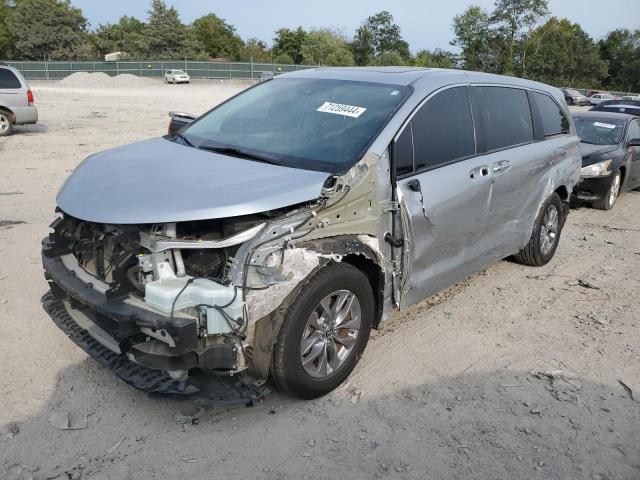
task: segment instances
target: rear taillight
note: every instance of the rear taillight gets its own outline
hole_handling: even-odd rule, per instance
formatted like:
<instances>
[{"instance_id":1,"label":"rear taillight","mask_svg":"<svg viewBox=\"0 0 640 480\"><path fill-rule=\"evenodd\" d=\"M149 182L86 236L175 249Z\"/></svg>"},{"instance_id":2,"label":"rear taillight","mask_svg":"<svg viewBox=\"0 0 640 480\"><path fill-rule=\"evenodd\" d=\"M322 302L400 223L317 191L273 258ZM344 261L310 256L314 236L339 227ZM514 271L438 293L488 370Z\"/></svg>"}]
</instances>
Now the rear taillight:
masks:
<instances>
[{"instance_id":1,"label":"rear taillight","mask_svg":"<svg viewBox=\"0 0 640 480\"><path fill-rule=\"evenodd\" d=\"M34 105L34 96L31 90L28 90L27 93L27 97L29 107Z\"/></svg>"}]
</instances>

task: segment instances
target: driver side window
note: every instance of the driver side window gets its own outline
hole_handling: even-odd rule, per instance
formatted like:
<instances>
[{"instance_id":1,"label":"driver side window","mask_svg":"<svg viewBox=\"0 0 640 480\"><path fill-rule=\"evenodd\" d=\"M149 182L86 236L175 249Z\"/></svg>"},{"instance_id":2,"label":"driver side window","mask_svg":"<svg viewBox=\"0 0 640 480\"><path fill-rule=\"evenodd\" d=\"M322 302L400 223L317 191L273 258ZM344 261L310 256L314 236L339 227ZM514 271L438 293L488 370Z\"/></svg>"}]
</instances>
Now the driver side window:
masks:
<instances>
[{"instance_id":1,"label":"driver side window","mask_svg":"<svg viewBox=\"0 0 640 480\"><path fill-rule=\"evenodd\" d=\"M412 118L394 144L393 151L397 177L434 169L457 161L475 154L475 141L471 111L466 87L453 87L438 93L421 106Z\"/></svg>"}]
</instances>

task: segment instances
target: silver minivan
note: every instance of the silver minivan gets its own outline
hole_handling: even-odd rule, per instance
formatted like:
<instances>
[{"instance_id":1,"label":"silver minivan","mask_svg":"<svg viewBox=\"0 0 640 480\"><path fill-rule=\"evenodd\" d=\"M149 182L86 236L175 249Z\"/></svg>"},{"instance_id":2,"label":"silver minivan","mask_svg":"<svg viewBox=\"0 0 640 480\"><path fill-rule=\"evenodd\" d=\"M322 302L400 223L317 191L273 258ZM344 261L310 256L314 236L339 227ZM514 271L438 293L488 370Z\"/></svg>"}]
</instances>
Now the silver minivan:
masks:
<instances>
[{"instance_id":1,"label":"silver minivan","mask_svg":"<svg viewBox=\"0 0 640 480\"><path fill-rule=\"evenodd\" d=\"M4 63L0 62L0 136L8 136L12 131L14 125L35 124L38 119L38 112L34 102L34 97L27 82L17 69Z\"/></svg>"},{"instance_id":2,"label":"silver minivan","mask_svg":"<svg viewBox=\"0 0 640 480\"><path fill-rule=\"evenodd\" d=\"M70 338L126 381L149 392L190 393L203 389L202 372L225 383L215 396L229 402L249 402L261 395L267 379L288 395L309 399L328 393L346 379L364 351L370 332L394 310L414 304L507 256L532 267L546 264L554 256L568 211L569 196L580 175L579 141L562 93L556 88L522 79L453 70L405 68L319 68L286 74L254 86L221 104L175 134L101 152L86 159L62 186L57 198L59 215L43 245L43 263L51 291L43 300L45 309Z\"/></svg>"}]
</instances>

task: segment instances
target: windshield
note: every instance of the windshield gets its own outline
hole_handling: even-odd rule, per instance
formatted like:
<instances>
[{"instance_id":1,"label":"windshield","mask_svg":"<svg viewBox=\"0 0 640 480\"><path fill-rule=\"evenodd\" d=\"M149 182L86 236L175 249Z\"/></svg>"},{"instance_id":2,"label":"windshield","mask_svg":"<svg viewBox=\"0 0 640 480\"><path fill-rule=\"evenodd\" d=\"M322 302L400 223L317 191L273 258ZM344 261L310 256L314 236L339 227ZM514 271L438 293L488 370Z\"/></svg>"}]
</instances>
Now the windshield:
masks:
<instances>
[{"instance_id":1,"label":"windshield","mask_svg":"<svg viewBox=\"0 0 640 480\"><path fill-rule=\"evenodd\" d=\"M184 71L180 70L173 70L173 74L182 75L186 75L186 73Z\"/></svg>"},{"instance_id":2,"label":"windshield","mask_svg":"<svg viewBox=\"0 0 640 480\"><path fill-rule=\"evenodd\" d=\"M347 171L366 151L377 135L410 93L410 87L404 86L326 79L292 79L282 78L263 83L240 94L206 114L191 125L183 134L184 138L196 148L248 152L254 157L260 157L272 163L290 167L341 174Z\"/></svg>"},{"instance_id":3,"label":"windshield","mask_svg":"<svg viewBox=\"0 0 640 480\"><path fill-rule=\"evenodd\" d=\"M600 118L589 117L589 118L574 116L574 119L578 135L583 143L599 145L614 145L618 144L624 131L625 121L620 119L613 119L605 117Z\"/></svg>"}]
</instances>

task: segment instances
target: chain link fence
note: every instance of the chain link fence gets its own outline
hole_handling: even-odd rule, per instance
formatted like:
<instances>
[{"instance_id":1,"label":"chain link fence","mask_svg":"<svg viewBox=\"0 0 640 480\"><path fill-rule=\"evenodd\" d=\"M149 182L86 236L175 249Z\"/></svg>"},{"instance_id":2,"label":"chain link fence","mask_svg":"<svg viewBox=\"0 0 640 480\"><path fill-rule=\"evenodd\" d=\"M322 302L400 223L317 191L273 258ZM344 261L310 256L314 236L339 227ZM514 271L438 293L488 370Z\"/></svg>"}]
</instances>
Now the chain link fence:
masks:
<instances>
[{"instance_id":1,"label":"chain link fence","mask_svg":"<svg viewBox=\"0 0 640 480\"><path fill-rule=\"evenodd\" d=\"M189 61L104 61L88 62L84 61L72 62L57 61L53 62L21 61L10 61L6 63L19 69L25 78L29 80L59 80L77 72L102 72L112 76L120 74L131 74L136 76L162 78L167 70L178 69L185 71L193 78L206 79L259 79L266 74L278 75L283 73L315 67L313 66L247 62L211 62Z\"/></svg>"},{"instance_id":2,"label":"chain link fence","mask_svg":"<svg viewBox=\"0 0 640 480\"><path fill-rule=\"evenodd\" d=\"M638 93L618 91L608 90L594 89L592 90L596 90L608 93L616 97L631 96L640 96ZM588 89L568 87L561 87L569 89L574 90L585 96L592 89Z\"/></svg>"}]
</instances>

